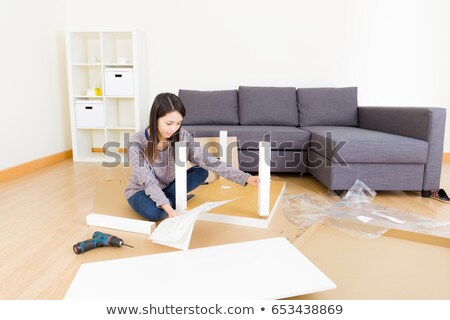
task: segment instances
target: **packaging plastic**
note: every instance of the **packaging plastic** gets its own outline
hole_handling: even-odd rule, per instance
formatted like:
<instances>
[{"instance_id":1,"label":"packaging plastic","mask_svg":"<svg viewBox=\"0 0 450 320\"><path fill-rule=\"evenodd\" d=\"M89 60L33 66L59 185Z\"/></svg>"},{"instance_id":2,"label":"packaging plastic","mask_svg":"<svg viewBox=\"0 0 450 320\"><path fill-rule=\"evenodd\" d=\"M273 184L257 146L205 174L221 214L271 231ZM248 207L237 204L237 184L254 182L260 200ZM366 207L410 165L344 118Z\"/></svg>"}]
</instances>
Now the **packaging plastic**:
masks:
<instances>
[{"instance_id":1,"label":"packaging plastic","mask_svg":"<svg viewBox=\"0 0 450 320\"><path fill-rule=\"evenodd\" d=\"M320 220L327 225L339 229L360 239L371 239L376 238L384 234L388 229L397 229L435 235L450 238L450 221L443 221L431 219L417 214L393 208L389 208L372 203L376 196L376 192L367 187L362 181L356 180L355 184L347 192L342 199L329 193L325 195L318 196L314 196L307 194L285 194L282 199L283 211L288 220L293 223L301 229L306 229L316 222Z\"/></svg>"}]
</instances>

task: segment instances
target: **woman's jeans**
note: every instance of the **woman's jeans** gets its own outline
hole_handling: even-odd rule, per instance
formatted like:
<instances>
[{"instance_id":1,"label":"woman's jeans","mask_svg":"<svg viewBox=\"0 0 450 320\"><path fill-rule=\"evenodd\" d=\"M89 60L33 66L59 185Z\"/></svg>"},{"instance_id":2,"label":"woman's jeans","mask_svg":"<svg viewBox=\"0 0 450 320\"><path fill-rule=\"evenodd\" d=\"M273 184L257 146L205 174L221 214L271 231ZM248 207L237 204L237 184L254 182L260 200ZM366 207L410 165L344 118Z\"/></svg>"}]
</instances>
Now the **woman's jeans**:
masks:
<instances>
[{"instance_id":1,"label":"woman's jeans","mask_svg":"<svg viewBox=\"0 0 450 320\"><path fill-rule=\"evenodd\" d=\"M139 214L145 218L152 221L158 221L163 219L167 217L167 213L162 209L156 206L156 204L143 190L136 193L128 199L129 205ZM208 171L197 166L191 168L187 170L187 193L193 190L201 184L204 183L208 176ZM175 209L175 181L174 181L166 187L163 191L166 196L169 200L172 207Z\"/></svg>"}]
</instances>

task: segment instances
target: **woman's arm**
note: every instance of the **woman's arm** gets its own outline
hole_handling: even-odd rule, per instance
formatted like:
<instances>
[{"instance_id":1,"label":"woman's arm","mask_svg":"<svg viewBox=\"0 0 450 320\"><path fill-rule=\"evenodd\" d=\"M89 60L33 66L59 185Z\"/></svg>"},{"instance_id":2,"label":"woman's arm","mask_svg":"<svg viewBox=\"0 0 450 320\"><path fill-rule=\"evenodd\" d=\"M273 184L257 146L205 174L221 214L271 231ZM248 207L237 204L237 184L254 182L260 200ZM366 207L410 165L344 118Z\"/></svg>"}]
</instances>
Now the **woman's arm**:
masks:
<instances>
[{"instance_id":1,"label":"woman's arm","mask_svg":"<svg viewBox=\"0 0 450 320\"><path fill-rule=\"evenodd\" d=\"M226 163L220 161L220 160L203 150L199 143L194 142L193 138L185 129L184 132L183 140L188 142L188 160L193 163L209 171L214 172L227 179L239 184L244 185L248 183L257 186L259 182L259 177L254 177L249 174L237 169L230 167L228 167Z\"/></svg>"},{"instance_id":2,"label":"woman's arm","mask_svg":"<svg viewBox=\"0 0 450 320\"><path fill-rule=\"evenodd\" d=\"M157 207L162 207L162 205L170 205L169 201L162 190L159 186L159 183L154 173L152 166L150 166L144 156L144 149L143 144L135 141L129 144L129 162L132 168L133 174L137 179L140 185L144 187L145 193L155 202Z\"/></svg>"}]
</instances>

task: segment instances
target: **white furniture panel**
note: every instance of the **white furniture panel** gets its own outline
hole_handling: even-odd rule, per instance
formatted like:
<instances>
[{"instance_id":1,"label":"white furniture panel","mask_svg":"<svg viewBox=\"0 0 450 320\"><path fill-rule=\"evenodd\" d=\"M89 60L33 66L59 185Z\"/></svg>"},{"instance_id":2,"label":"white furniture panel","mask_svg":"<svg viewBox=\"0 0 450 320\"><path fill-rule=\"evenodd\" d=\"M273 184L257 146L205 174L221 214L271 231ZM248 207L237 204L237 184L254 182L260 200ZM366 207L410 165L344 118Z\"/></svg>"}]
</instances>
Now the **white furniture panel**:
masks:
<instances>
[{"instance_id":1,"label":"white furniture panel","mask_svg":"<svg viewBox=\"0 0 450 320\"><path fill-rule=\"evenodd\" d=\"M284 237L275 238L203 248L115 260L82 264L65 296L65 299L109 299L113 300L140 299L150 301L154 299L277 299L333 289L337 286ZM97 294L100 287L102 294Z\"/></svg>"},{"instance_id":2,"label":"white furniture panel","mask_svg":"<svg viewBox=\"0 0 450 320\"><path fill-rule=\"evenodd\" d=\"M155 228L155 222L149 221L126 218L102 214L92 213L86 216L86 224L90 226L95 226L112 229L127 231L137 233L146 234L150 235Z\"/></svg>"}]
</instances>

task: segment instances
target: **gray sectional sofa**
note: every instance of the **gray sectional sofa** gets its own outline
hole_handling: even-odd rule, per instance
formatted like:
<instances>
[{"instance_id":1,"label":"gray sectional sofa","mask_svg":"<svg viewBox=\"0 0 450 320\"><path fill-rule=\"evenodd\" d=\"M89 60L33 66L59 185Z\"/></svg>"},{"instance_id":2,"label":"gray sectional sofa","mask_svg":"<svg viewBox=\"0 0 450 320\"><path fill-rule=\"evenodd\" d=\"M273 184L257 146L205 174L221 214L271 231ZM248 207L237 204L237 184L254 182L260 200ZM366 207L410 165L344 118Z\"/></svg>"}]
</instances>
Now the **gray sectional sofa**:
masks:
<instances>
[{"instance_id":1,"label":"gray sectional sofa","mask_svg":"<svg viewBox=\"0 0 450 320\"><path fill-rule=\"evenodd\" d=\"M304 89L273 87L250 87L242 86L237 90L207 91L179 90L179 96L186 107L187 113L182 126L197 137L219 136L219 130L227 130L230 136L236 136L238 141L239 163L241 170L249 172L256 172L258 168L258 141L270 141L272 148L271 172L297 172L301 174L308 172L330 189L338 192L349 189L358 178L375 190L403 190L422 191L422 196L428 196L430 191L439 189L442 160L446 110L441 108L389 107L359 107L357 101L357 88L310 88Z\"/></svg>"}]
</instances>

